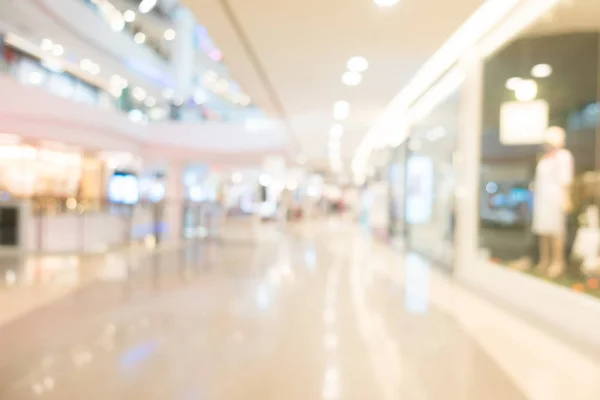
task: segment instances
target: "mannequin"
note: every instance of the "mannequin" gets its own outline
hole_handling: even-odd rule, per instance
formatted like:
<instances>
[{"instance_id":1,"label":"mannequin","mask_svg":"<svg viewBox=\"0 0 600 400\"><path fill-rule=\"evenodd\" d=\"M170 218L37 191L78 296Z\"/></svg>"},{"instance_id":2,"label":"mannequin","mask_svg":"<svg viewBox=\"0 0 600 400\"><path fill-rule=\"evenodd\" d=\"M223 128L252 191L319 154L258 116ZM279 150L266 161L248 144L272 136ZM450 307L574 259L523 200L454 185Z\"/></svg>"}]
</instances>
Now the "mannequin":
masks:
<instances>
[{"instance_id":1,"label":"mannequin","mask_svg":"<svg viewBox=\"0 0 600 400\"><path fill-rule=\"evenodd\" d=\"M535 198L533 212L533 222L532 231L539 236L539 247L540 261L536 268L539 273L547 273L550 277L556 277L562 274L565 268L565 253L566 215L571 211L572 205L570 195L570 187L573 181L574 169L574 163L572 154L564 148L566 132L561 128L554 126L547 129L544 135L544 143L545 153L537 164L534 187L534 194Z\"/></svg>"}]
</instances>

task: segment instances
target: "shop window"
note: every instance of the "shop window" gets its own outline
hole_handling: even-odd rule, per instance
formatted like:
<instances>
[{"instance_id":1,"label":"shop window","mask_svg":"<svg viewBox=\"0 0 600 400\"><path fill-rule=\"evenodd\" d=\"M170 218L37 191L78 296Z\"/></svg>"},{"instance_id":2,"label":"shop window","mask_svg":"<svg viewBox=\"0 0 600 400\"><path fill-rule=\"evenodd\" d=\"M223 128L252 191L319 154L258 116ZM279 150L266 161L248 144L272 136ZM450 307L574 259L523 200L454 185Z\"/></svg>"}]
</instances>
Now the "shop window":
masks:
<instances>
[{"instance_id":1,"label":"shop window","mask_svg":"<svg viewBox=\"0 0 600 400\"><path fill-rule=\"evenodd\" d=\"M576 290L600 295L597 278L600 274L600 218L598 210L600 205L600 163L598 115L600 111L598 78L599 74L600 23L592 17L600 12L600 3L575 0L569 7L562 3L486 61L484 72L482 159L480 190L480 244L493 263L566 285Z\"/></svg>"},{"instance_id":2,"label":"shop window","mask_svg":"<svg viewBox=\"0 0 600 400\"><path fill-rule=\"evenodd\" d=\"M454 195L455 177L454 158L458 125L459 91L455 93L422 118L411 125L406 159L405 184L406 195L405 200L405 216L408 232L408 243L410 248L438 260L449 266L452 265L454 250L454 234L455 218Z\"/></svg>"}]
</instances>

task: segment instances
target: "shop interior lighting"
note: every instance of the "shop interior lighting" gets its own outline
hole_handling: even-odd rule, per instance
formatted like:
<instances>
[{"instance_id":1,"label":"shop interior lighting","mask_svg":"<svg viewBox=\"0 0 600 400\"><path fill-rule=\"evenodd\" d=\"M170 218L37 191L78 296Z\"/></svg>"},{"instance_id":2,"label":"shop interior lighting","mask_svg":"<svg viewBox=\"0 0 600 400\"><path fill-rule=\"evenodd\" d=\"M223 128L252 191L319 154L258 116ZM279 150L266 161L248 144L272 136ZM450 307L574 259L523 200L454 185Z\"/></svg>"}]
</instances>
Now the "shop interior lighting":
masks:
<instances>
[{"instance_id":1,"label":"shop interior lighting","mask_svg":"<svg viewBox=\"0 0 600 400\"><path fill-rule=\"evenodd\" d=\"M343 136L344 130L343 125L339 123L336 123L331 126L329 133L331 138L339 139Z\"/></svg>"},{"instance_id":2,"label":"shop interior lighting","mask_svg":"<svg viewBox=\"0 0 600 400\"><path fill-rule=\"evenodd\" d=\"M536 78L546 78L551 76L553 71L552 67L548 64L538 64L533 67L531 71L531 75Z\"/></svg>"},{"instance_id":3,"label":"shop interior lighting","mask_svg":"<svg viewBox=\"0 0 600 400\"><path fill-rule=\"evenodd\" d=\"M538 88L537 83L533 80L522 80L515 91L515 96L517 100L522 101L531 101L535 99L538 92Z\"/></svg>"},{"instance_id":4,"label":"shop interior lighting","mask_svg":"<svg viewBox=\"0 0 600 400\"><path fill-rule=\"evenodd\" d=\"M362 80L362 75L358 72L350 71L346 71L342 76L342 81L345 85L350 86L355 86L360 84Z\"/></svg>"},{"instance_id":5,"label":"shop interior lighting","mask_svg":"<svg viewBox=\"0 0 600 400\"><path fill-rule=\"evenodd\" d=\"M335 120L341 121L347 119L349 115L350 107L349 103L346 101L341 100L334 103L333 112L333 116Z\"/></svg>"},{"instance_id":6,"label":"shop interior lighting","mask_svg":"<svg viewBox=\"0 0 600 400\"><path fill-rule=\"evenodd\" d=\"M374 2L377 6L382 7L390 7L395 5L399 3L400 0L374 0Z\"/></svg>"},{"instance_id":7,"label":"shop interior lighting","mask_svg":"<svg viewBox=\"0 0 600 400\"><path fill-rule=\"evenodd\" d=\"M423 66L411 80L392 101L375 124L369 131L357 149L353 162L353 171L358 174L363 172L372 149L389 139L395 132L394 127L397 127L406 116L409 106L434 82L457 61L460 56L468 49L483 38L487 34L519 4L522 0L487 0L478 8L436 52ZM557 0L550 0L545 3L553 2Z\"/></svg>"},{"instance_id":8,"label":"shop interior lighting","mask_svg":"<svg viewBox=\"0 0 600 400\"><path fill-rule=\"evenodd\" d=\"M349 71L361 73L366 71L368 69L369 65L368 61L363 57L361 56L357 56L350 58L347 63L347 67Z\"/></svg>"},{"instance_id":9,"label":"shop interior lighting","mask_svg":"<svg viewBox=\"0 0 600 400\"><path fill-rule=\"evenodd\" d=\"M163 35L165 40L170 41L174 40L176 36L176 32L173 29L169 28L165 30Z\"/></svg>"},{"instance_id":10,"label":"shop interior lighting","mask_svg":"<svg viewBox=\"0 0 600 400\"><path fill-rule=\"evenodd\" d=\"M123 13L123 17L126 22L130 23L136 20L136 13L132 10L128 10Z\"/></svg>"},{"instance_id":11,"label":"shop interior lighting","mask_svg":"<svg viewBox=\"0 0 600 400\"><path fill-rule=\"evenodd\" d=\"M134 41L139 44L143 44L146 40L146 36L145 34L141 32L137 32L134 36Z\"/></svg>"},{"instance_id":12,"label":"shop interior lighting","mask_svg":"<svg viewBox=\"0 0 600 400\"><path fill-rule=\"evenodd\" d=\"M143 0L139 5L138 10L139 8L140 13L144 14L150 12L157 4L157 0Z\"/></svg>"},{"instance_id":13,"label":"shop interior lighting","mask_svg":"<svg viewBox=\"0 0 600 400\"><path fill-rule=\"evenodd\" d=\"M523 80L522 78L518 77L512 77L507 80L505 86L507 90L515 91Z\"/></svg>"}]
</instances>

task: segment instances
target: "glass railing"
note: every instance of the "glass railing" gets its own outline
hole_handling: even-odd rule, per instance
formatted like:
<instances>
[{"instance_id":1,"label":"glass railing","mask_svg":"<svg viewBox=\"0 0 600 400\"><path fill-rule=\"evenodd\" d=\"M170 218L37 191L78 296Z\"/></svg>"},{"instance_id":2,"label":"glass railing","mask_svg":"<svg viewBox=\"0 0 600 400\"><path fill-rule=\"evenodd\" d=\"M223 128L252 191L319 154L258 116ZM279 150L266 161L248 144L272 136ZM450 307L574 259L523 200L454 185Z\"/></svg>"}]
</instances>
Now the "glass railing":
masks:
<instances>
[{"instance_id":1,"label":"glass railing","mask_svg":"<svg viewBox=\"0 0 600 400\"><path fill-rule=\"evenodd\" d=\"M136 24L135 21L127 22L124 18L123 14L108 0L81 0L90 8L96 12L107 24L111 29L118 32L121 31L128 35L130 39L143 46L151 50L163 60L168 62L170 59L170 52L168 49L161 47L161 39L152 38L146 33L141 31L139 24Z\"/></svg>"}]
</instances>

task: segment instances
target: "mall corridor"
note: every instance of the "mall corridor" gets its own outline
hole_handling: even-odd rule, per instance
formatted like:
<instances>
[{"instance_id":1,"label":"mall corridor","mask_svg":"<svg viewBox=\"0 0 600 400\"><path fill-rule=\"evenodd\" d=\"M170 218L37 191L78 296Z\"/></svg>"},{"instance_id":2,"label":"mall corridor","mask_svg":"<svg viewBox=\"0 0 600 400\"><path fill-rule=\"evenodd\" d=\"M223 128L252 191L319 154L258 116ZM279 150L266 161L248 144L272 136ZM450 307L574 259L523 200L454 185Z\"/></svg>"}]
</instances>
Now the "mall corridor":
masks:
<instances>
[{"instance_id":1,"label":"mall corridor","mask_svg":"<svg viewBox=\"0 0 600 400\"><path fill-rule=\"evenodd\" d=\"M67 400L124 399L241 400L382 399L439 400L598 399L598 381L590 378L599 368L500 308L452 283L451 278L416 255L400 253L373 241L354 225L339 218L283 227L247 222L227 223L220 241L196 242L183 250L167 249L133 257L113 256L95 263L57 265L52 274L27 285L4 286L2 295L38 298L36 308L5 321L0 331L0 399L56 399ZM61 295L46 296L53 289ZM5 302L5 309L16 302Z\"/></svg>"}]
</instances>

